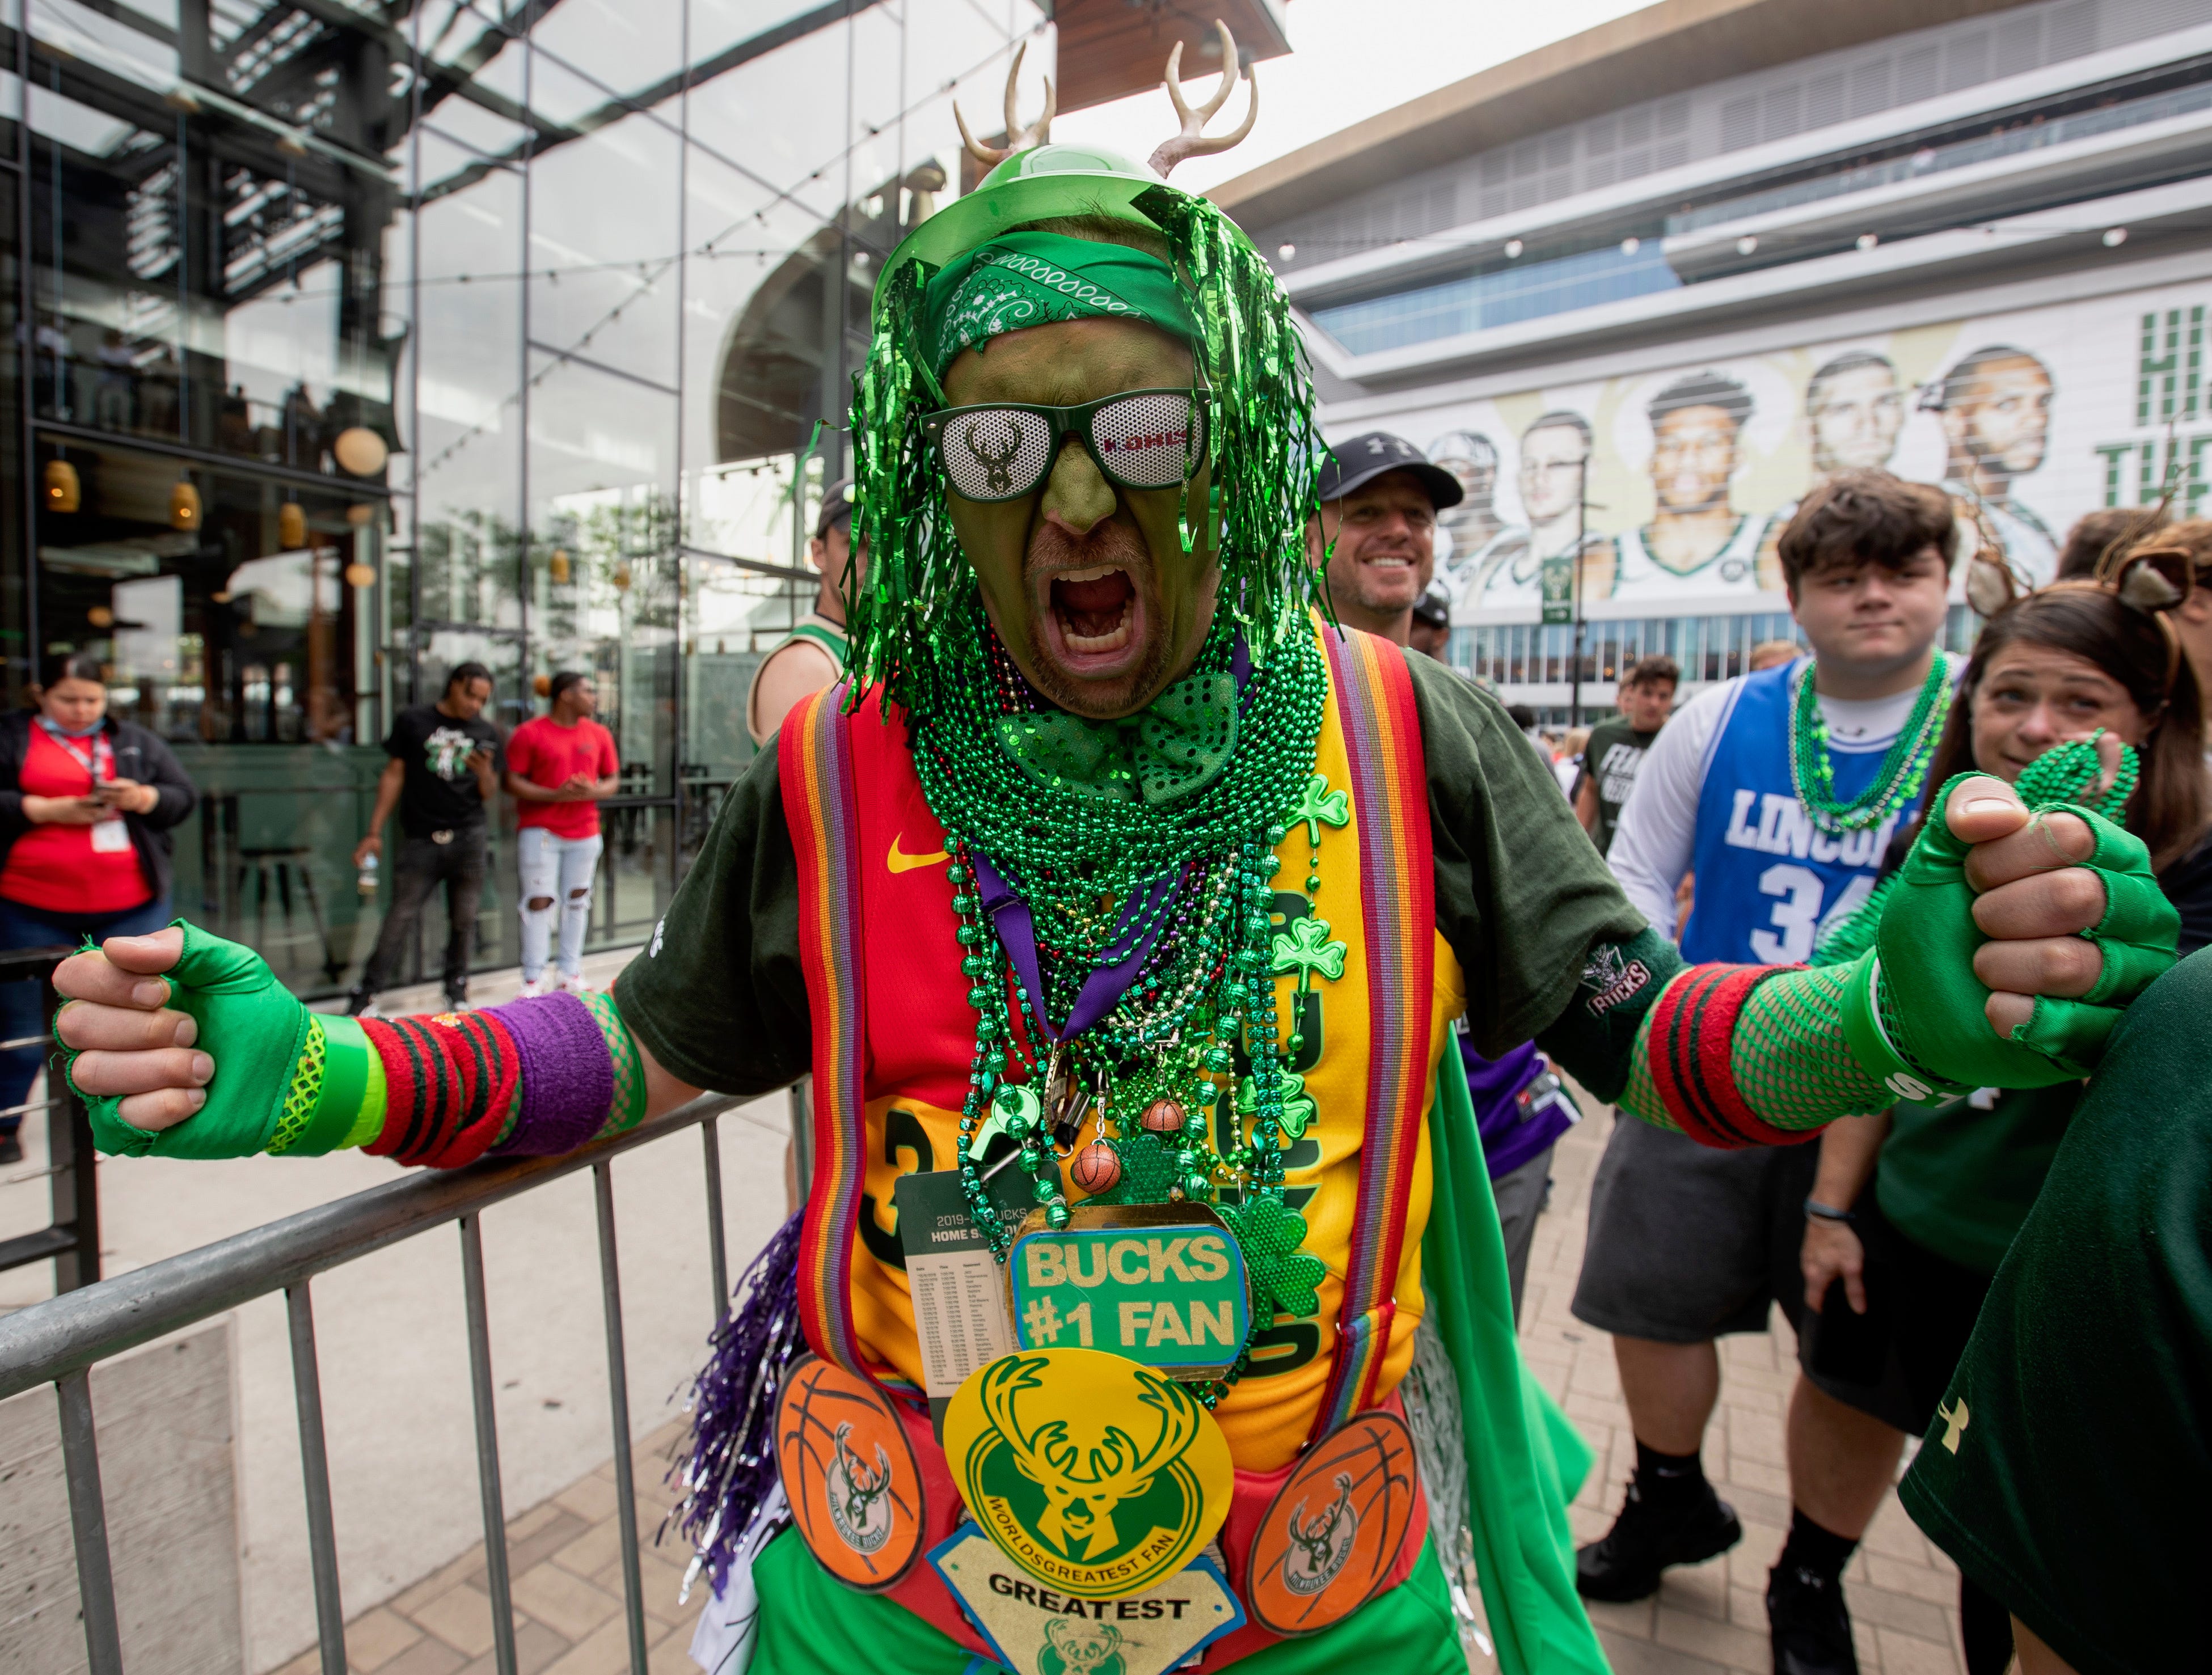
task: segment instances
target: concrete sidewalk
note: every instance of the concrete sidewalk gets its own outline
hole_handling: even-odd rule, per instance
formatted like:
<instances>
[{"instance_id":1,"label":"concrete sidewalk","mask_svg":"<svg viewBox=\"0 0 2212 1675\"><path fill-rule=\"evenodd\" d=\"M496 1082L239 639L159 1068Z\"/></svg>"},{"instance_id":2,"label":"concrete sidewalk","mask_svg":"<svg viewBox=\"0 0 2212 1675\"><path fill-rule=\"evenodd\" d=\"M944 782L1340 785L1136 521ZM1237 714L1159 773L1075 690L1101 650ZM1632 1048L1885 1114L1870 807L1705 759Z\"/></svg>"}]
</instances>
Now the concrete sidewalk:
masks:
<instances>
[{"instance_id":1,"label":"concrete sidewalk","mask_svg":"<svg viewBox=\"0 0 2212 1675\"><path fill-rule=\"evenodd\" d=\"M1768 1571L1782 1548L1790 1516L1783 1421L1796 1373L1795 1336L1777 1312L1766 1333L1723 1339L1722 1398L1703 1453L1708 1475L1742 1520L1746 1538L1732 1552L1703 1565L1668 1572L1656 1597L1632 1605L1593 1605L1589 1610L1617 1675L1768 1675L1771 1664L1764 1599ZM1569 1512L1577 1543L1597 1539L1609 1528L1635 1464L1635 1447L1620 1395L1609 1336L1578 1322L1568 1309L1583 1258L1590 1184L1613 1120L1601 1111L1564 1137L1555 1154L1553 1207L1539 1223L1520 1332L1525 1358L1596 1449L1596 1463ZM1909 1520L1892 1490L1844 1575L1863 1675L1960 1675L1956 1569Z\"/></svg>"}]
</instances>

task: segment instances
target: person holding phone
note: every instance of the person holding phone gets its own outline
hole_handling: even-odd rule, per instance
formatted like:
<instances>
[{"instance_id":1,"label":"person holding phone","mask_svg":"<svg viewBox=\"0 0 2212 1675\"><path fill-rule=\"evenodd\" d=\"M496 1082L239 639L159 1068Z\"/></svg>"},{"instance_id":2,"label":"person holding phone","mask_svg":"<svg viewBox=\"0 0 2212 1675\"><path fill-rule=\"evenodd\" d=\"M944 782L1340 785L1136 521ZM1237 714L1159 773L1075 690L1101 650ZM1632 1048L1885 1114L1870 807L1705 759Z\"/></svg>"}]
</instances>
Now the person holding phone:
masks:
<instances>
[{"instance_id":1,"label":"person holding phone","mask_svg":"<svg viewBox=\"0 0 2212 1675\"><path fill-rule=\"evenodd\" d=\"M197 792L166 743L147 729L109 716L106 668L97 656L76 652L45 659L32 707L0 719L0 950L82 944L86 939L149 932L170 920L170 833L195 807ZM0 1053L0 1164L21 1160L21 1111L46 1053L39 1045ZM38 986L22 980L0 983L0 1039L14 1041L40 1035L44 1029Z\"/></svg>"}]
</instances>

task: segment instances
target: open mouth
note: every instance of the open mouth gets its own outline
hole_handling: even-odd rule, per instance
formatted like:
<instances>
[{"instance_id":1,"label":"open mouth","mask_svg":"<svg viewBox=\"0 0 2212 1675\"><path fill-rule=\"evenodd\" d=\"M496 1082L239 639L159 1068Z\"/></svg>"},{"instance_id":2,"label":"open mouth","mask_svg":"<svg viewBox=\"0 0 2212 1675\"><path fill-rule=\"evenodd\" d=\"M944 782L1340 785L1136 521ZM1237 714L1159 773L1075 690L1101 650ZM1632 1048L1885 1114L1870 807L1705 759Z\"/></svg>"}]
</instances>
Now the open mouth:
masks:
<instances>
[{"instance_id":1,"label":"open mouth","mask_svg":"<svg viewBox=\"0 0 2212 1675\"><path fill-rule=\"evenodd\" d=\"M1067 651L1079 657L1103 657L1116 652L1129 646L1134 632L1138 592L1127 570L1111 565L1062 573L1051 578L1049 591L1051 607Z\"/></svg>"}]
</instances>

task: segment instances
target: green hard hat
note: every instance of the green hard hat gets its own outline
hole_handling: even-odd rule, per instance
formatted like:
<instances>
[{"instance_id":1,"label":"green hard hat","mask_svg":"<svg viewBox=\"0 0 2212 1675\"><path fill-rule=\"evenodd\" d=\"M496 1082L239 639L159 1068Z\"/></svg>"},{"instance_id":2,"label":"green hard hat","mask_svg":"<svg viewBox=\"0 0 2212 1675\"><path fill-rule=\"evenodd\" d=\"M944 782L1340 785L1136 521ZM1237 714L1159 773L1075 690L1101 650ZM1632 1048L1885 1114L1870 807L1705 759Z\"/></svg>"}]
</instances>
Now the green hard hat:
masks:
<instances>
[{"instance_id":1,"label":"green hard hat","mask_svg":"<svg viewBox=\"0 0 2212 1675\"><path fill-rule=\"evenodd\" d=\"M1016 153L994 167L974 191L957 198L923 222L902 240L883 267L874 294L876 312L880 313L895 275L917 261L935 270L1010 229L1060 216L1098 216L1121 221L1157 232L1163 230L1134 203L1151 191L1181 192L1149 167L1103 148L1066 143L1048 143Z\"/></svg>"}]
</instances>

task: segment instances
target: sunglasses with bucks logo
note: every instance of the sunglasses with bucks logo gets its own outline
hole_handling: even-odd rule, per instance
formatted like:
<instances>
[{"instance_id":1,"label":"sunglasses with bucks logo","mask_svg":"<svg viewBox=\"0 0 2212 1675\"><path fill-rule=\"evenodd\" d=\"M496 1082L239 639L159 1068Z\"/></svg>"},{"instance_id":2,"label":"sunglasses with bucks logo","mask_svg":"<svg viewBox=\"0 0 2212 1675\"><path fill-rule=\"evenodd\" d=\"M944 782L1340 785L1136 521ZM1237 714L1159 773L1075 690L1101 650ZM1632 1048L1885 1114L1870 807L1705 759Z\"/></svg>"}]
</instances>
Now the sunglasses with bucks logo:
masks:
<instances>
[{"instance_id":1,"label":"sunglasses with bucks logo","mask_svg":"<svg viewBox=\"0 0 2212 1675\"><path fill-rule=\"evenodd\" d=\"M1172 489L1189 480L1207 455L1211 392L1184 388L1152 388L1126 391L1075 406L994 404L952 409L927 416L921 422L924 436L938 453L953 491L971 502L997 503L1018 500L1035 491L1048 475L1070 434L1077 437L1109 483L1134 491Z\"/></svg>"}]
</instances>

